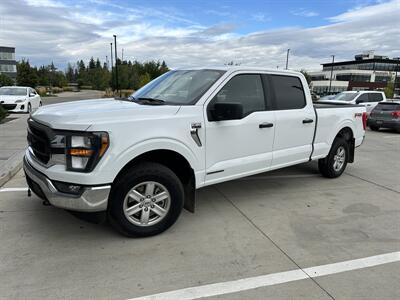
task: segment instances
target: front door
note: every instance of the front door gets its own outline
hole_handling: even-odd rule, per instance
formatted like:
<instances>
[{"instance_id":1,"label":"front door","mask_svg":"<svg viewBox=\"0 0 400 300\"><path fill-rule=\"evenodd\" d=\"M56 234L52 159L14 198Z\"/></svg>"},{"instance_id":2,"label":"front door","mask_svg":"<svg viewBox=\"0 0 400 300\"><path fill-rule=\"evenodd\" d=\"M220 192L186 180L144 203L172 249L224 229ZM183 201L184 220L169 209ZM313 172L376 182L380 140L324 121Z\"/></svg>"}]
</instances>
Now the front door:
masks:
<instances>
[{"instance_id":1,"label":"front door","mask_svg":"<svg viewBox=\"0 0 400 300\"><path fill-rule=\"evenodd\" d=\"M227 79L226 83L216 94L209 103L205 104L206 122L206 174L205 183L210 184L257 173L265 171L269 169L272 161L272 153L274 137L274 130L275 116L273 111L269 110L268 98L266 95L264 80L260 74L251 73L233 75ZM219 121L215 121L210 114L216 103L239 103L243 109L243 113L241 119L235 119Z\"/></svg>"}]
</instances>

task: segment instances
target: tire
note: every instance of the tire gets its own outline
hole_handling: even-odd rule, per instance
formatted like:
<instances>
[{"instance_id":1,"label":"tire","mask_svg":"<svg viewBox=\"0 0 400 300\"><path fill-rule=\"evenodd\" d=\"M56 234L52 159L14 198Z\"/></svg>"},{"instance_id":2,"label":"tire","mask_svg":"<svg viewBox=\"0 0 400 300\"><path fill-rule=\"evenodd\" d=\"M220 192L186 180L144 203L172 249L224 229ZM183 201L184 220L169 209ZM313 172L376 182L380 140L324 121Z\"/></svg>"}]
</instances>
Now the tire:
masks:
<instances>
[{"instance_id":1,"label":"tire","mask_svg":"<svg viewBox=\"0 0 400 300\"><path fill-rule=\"evenodd\" d=\"M42 102L40 100L39 105L40 108L42 106Z\"/></svg>"},{"instance_id":2,"label":"tire","mask_svg":"<svg viewBox=\"0 0 400 300\"><path fill-rule=\"evenodd\" d=\"M369 128L373 131L379 131L380 127L371 125L369 125Z\"/></svg>"},{"instance_id":3,"label":"tire","mask_svg":"<svg viewBox=\"0 0 400 300\"><path fill-rule=\"evenodd\" d=\"M318 165L320 173L325 177L330 178L336 178L340 176L344 171L347 165L349 156L349 145L345 139L341 138L336 138L334 141L330 151L327 157L318 161Z\"/></svg>"},{"instance_id":4,"label":"tire","mask_svg":"<svg viewBox=\"0 0 400 300\"><path fill-rule=\"evenodd\" d=\"M132 168L119 177L113 185L109 198L108 213L108 217L113 227L124 235L131 237L144 237L156 235L164 231L174 224L181 212L184 204L184 190L181 182L174 172L163 165L156 163L148 162L144 162Z\"/></svg>"},{"instance_id":5,"label":"tire","mask_svg":"<svg viewBox=\"0 0 400 300\"><path fill-rule=\"evenodd\" d=\"M31 103L28 103L27 109L27 113L30 114L32 113L32 108Z\"/></svg>"}]
</instances>

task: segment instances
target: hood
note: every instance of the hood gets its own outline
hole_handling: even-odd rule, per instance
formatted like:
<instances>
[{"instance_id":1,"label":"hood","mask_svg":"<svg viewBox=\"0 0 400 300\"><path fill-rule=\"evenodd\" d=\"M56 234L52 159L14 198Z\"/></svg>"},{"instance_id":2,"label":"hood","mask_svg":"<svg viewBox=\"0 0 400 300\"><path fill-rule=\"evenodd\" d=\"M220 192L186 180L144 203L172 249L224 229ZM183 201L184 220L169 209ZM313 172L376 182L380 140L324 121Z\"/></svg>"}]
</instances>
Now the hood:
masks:
<instances>
[{"instance_id":1,"label":"hood","mask_svg":"<svg viewBox=\"0 0 400 300\"><path fill-rule=\"evenodd\" d=\"M22 95L18 96L12 95L0 95L0 104L14 104L16 100L26 100L26 96Z\"/></svg>"},{"instance_id":2,"label":"hood","mask_svg":"<svg viewBox=\"0 0 400 300\"><path fill-rule=\"evenodd\" d=\"M75 130L87 130L92 124L102 124L119 121L121 122L126 121L150 119L156 119L167 116L173 115L179 110L179 106L159 105L143 105L127 101L116 100L112 98L105 99L100 99L76 101L50 105L42 107L32 114L33 119L52 128L58 129Z\"/></svg>"}]
</instances>

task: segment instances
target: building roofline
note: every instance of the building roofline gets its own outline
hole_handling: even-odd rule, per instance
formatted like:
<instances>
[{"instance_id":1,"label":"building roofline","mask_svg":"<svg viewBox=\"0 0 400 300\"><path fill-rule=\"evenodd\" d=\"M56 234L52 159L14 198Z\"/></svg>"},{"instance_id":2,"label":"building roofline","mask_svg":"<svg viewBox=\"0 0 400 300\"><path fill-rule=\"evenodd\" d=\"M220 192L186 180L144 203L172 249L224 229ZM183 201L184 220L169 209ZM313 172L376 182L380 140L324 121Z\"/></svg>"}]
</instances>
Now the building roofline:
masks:
<instances>
[{"instance_id":1,"label":"building roofline","mask_svg":"<svg viewBox=\"0 0 400 300\"><path fill-rule=\"evenodd\" d=\"M387 59L377 58L373 58L371 59L355 60L339 62L331 63L326 63L320 64L324 67L338 66L345 65L357 64L370 63L390 63L399 64L400 66L400 59Z\"/></svg>"}]
</instances>

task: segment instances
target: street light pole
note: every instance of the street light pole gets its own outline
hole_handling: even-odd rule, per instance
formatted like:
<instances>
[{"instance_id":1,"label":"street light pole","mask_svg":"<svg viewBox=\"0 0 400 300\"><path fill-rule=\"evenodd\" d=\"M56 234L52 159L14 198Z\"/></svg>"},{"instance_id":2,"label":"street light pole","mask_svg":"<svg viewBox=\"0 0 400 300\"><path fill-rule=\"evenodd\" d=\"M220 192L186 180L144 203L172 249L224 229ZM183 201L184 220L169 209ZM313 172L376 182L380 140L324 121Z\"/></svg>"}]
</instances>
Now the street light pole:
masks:
<instances>
[{"instance_id":1,"label":"street light pole","mask_svg":"<svg viewBox=\"0 0 400 300\"><path fill-rule=\"evenodd\" d=\"M331 55L332 57L331 71L330 76L330 80L328 94L330 94L331 90L332 81L333 71L333 67L335 55Z\"/></svg>"},{"instance_id":2,"label":"street light pole","mask_svg":"<svg viewBox=\"0 0 400 300\"><path fill-rule=\"evenodd\" d=\"M110 43L111 55L111 87L113 91L114 89L114 83L113 68L113 49L112 47L113 43Z\"/></svg>"},{"instance_id":3,"label":"street light pole","mask_svg":"<svg viewBox=\"0 0 400 300\"><path fill-rule=\"evenodd\" d=\"M113 35L114 39L115 53L115 68L116 76L115 74L116 80L116 85L117 93L119 88L118 79L118 57L117 46L116 35ZM120 92L120 96L121 98L121 94Z\"/></svg>"},{"instance_id":4,"label":"street light pole","mask_svg":"<svg viewBox=\"0 0 400 300\"><path fill-rule=\"evenodd\" d=\"M289 55L290 49L287 49L286 65L286 71L288 69L289 57Z\"/></svg>"}]
</instances>

